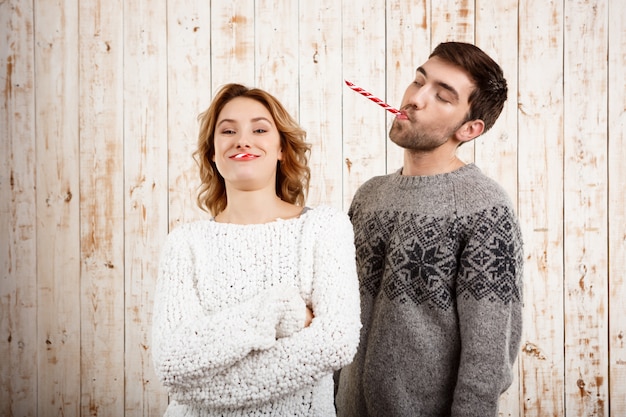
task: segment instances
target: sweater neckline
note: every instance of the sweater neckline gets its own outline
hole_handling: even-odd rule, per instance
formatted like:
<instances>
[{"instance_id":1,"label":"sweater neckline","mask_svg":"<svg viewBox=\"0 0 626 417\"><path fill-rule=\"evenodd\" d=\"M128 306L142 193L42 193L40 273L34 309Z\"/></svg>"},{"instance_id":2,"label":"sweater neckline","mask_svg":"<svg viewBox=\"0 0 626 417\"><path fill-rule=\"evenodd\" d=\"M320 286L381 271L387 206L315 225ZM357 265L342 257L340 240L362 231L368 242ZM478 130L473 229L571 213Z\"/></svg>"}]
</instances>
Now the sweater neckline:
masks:
<instances>
[{"instance_id":1,"label":"sweater neckline","mask_svg":"<svg viewBox=\"0 0 626 417\"><path fill-rule=\"evenodd\" d=\"M466 175L470 172L478 170L478 167L473 163L469 163L451 172L439 174L420 176L422 175L412 176L408 176L402 175L402 168L399 169L391 174L391 180L400 187L412 187L418 185L427 185L455 179Z\"/></svg>"},{"instance_id":2,"label":"sweater neckline","mask_svg":"<svg viewBox=\"0 0 626 417\"><path fill-rule=\"evenodd\" d=\"M280 218L280 217L268 222L262 223L241 224L237 223L224 223L215 221L215 217L213 215L209 220L209 222L222 226L227 227L273 227L277 225L283 224L287 224L296 223L300 221L304 218L307 213L311 211L311 207L305 206L299 215L297 216L286 219Z\"/></svg>"}]
</instances>

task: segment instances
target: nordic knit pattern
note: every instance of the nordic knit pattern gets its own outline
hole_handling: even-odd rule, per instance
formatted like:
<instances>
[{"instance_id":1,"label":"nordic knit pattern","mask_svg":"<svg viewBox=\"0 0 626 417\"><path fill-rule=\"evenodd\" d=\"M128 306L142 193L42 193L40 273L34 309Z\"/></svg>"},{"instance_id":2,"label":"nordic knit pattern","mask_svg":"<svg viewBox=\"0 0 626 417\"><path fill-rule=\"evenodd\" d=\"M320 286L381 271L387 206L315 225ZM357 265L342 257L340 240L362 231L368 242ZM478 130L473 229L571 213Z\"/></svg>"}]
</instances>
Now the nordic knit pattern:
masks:
<instances>
[{"instance_id":1,"label":"nordic knit pattern","mask_svg":"<svg viewBox=\"0 0 626 417\"><path fill-rule=\"evenodd\" d=\"M512 382L512 366L519 349L522 324L522 240L517 220L509 200L502 188L471 163L452 173L421 177L401 176L400 172L371 179L358 190L349 212L355 229L363 327L359 349L353 363L341 371L337 401L338 417L384 416L389 417L497 416L499 396Z\"/></svg>"},{"instance_id":2,"label":"nordic knit pattern","mask_svg":"<svg viewBox=\"0 0 626 417\"><path fill-rule=\"evenodd\" d=\"M182 225L170 233L163 249L155 295L152 338L154 363L157 375L169 391L171 400L165 416L334 416L332 372L352 361L359 341L360 320L359 297L352 226L346 214L329 207L321 206L309 210L297 218L256 225L223 224L211 220ZM304 328L305 305L311 306L315 316L309 327Z\"/></svg>"}]
</instances>

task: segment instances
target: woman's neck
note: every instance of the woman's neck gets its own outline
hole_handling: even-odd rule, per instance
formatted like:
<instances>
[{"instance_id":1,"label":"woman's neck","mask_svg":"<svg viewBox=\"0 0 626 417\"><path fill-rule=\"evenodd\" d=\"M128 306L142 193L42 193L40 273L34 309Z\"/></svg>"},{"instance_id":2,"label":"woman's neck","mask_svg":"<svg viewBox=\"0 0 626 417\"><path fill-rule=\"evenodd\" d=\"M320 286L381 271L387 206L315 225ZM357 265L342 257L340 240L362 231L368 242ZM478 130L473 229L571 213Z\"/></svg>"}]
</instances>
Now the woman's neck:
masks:
<instances>
[{"instance_id":1,"label":"woman's neck","mask_svg":"<svg viewBox=\"0 0 626 417\"><path fill-rule=\"evenodd\" d=\"M215 217L215 221L222 223L247 224L261 224L275 221L280 218L285 219L296 217L301 213L303 208L284 201L274 194L268 195L267 193L246 191L239 191L228 194L227 204L226 208Z\"/></svg>"}]
</instances>

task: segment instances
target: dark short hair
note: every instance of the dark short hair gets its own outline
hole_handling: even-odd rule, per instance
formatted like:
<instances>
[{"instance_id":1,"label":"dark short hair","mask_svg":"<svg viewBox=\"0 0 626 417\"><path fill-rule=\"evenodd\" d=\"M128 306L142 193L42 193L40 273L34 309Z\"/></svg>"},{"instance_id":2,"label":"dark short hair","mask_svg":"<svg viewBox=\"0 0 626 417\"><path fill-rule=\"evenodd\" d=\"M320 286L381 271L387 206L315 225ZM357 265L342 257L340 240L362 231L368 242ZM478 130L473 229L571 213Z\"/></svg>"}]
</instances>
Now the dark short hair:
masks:
<instances>
[{"instance_id":1,"label":"dark short hair","mask_svg":"<svg viewBox=\"0 0 626 417\"><path fill-rule=\"evenodd\" d=\"M199 207L215 216L225 209L227 202L225 183L224 179L219 172L213 159L215 152L214 138L216 125L220 113L226 104L235 98L242 97L253 99L265 106L271 115L279 132L282 154L282 159L277 165L276 193L283 201L304 206L310 179L310 169L307 164L311 146L306 141L306 133L275 97L263 90L256 88L249 88L240 84L230 83L220 88L213 99L208 109L199 115L200 125L197 148L193 155L199 167L201 180L197 202Z\"/></svg>"},{"instance_id":2,"label":"dark short hair","mask_svg":"<svg viewBox=\"0 0 626 417\"><path fill-rule=\"evenodd\" d=\"M485 127L485 132L493 126L503 109L508 94L507 82L499 65L481 49L472 44L460 42L445 42L440 44L431 52L430 57L437 57L466 71L476 87L469 97L470 110L468 116L468 120L483 120Z\"/></svg>"}]
</instances>

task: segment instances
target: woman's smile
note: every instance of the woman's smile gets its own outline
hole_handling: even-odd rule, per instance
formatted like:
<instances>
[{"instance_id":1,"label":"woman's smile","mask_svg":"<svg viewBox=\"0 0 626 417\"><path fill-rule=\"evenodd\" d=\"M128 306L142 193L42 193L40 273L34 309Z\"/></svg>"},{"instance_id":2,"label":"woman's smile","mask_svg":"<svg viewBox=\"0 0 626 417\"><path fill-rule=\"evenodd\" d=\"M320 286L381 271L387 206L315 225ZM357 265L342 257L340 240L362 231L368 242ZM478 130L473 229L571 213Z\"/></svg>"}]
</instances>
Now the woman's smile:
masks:
<instances>
[{"instance_id":1,"label":"woman's smile","mask_svg":"<svg viewBox=\"0 0 626 417\"><path fill-rule=\"evenodd\" d=\"M248 153L238 153L228 157L233 160L243 161L247 161L255 159L259 157L259 155L252 154Z\"/></svg>"}]
</instances>

